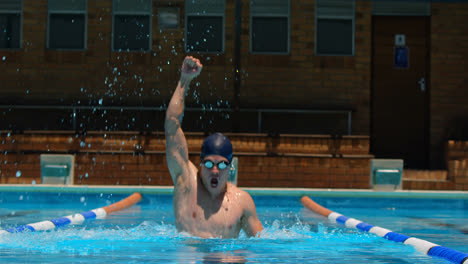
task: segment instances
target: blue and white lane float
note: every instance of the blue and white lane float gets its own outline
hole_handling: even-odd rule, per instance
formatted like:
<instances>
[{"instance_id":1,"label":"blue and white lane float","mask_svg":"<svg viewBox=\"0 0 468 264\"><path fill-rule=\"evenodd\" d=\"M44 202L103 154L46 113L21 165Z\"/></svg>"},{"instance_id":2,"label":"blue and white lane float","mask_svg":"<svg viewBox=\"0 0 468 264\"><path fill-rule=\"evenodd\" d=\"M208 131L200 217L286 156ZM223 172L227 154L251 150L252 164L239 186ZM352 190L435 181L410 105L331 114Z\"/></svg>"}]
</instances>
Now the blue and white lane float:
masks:
<instances>
[{"instance_id":1,"label":"blue and white lane float","mask_svg":"<svg viewBox=\"0 0 468 264\"><path fill-rule=\"evenodd\" d=\"M33 223L3 230L0 230L0 235L11 233L19 233L27 231L41 231L50 230L68 225L77 225L81 224L85 221L91 219L102 219L106 217L110 213L124 209L132 206L139 202L142 198L141 194L137 193L133 193L133 194L111 205L99 208L89 211L75 214L55 219Z\"/></svg>"},{"instance_id":2,"label":"blue and white lane float","mask_svg":"<svg viewBox=\"0 0 468 264\"><path fill-rule=\"evenodd\" d=\"M387 229L371 225L353 218L351 218L330 210L316 203L307 196L303 196L301 199L301 203L308 209L325 217L332 223L338 223L350 228L354 228L366 232L372 233L391 241L398 242L413 246L417 251L432 257L442 258L453 263L462 264L468 264L468 254L448 248L432 243L428 241L400 234Z\"/></svg>"}]
</instances>

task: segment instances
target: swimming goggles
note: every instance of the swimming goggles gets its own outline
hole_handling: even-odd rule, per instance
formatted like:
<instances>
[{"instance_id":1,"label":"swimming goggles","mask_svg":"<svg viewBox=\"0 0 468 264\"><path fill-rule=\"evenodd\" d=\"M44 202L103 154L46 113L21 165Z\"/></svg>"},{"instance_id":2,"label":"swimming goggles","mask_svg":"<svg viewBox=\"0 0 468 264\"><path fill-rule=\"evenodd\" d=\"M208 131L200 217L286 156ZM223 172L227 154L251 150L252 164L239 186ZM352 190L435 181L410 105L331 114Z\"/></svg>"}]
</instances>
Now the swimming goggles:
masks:
<instances>
[{"instance_id":1,"label":"swimming goggles","mask_svg":"<svg viewBox=\"0 0 468 264\"><path fill-rule=\"evenodd\" d=\"M229 163L225 161L222 161L216 164L212 161L211 160L207 160L203 162L203 163L206 168L211 169L216 165L220 171L221 170L226 169L229 165Z\"/></svg>"}]
</instances>

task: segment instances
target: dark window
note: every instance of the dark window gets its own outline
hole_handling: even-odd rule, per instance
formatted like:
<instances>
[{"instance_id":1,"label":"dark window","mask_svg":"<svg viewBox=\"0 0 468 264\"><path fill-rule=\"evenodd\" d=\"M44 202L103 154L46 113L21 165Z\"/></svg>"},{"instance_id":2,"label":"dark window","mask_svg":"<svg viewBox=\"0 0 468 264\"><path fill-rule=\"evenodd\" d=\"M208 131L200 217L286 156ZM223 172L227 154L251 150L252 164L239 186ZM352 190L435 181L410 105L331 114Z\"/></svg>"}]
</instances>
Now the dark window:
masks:
<instances>
[{"instance_id":1,"label":"dark window","mask_svg":"<svg viewBox=\"0 0 468 264\"><path fill-rule=\"evenodd\" d=\"M150 16L144 15L114 15L114 39L113 46L114 50L121 51L146 51L150 49Z\"/></svg>"},{"instance_id":2,"label":"dark window","mask_svg":"<svg viewBox=\"0 0 468 264\"><path fill-rule=\"evenodd\" d=\"M250 3L250 51L253 53L261 53L284 54L289 53L289 29L290 7L290 0L252 0Z\"/></svg>"},{"instance_id":3,"label":"dark window","mask_svg":"<svg viewBox=\"0 0 468 264\"><path fill-rule=\"evenodd\" d=\"M112 0L113 16L112 50L120 52L141 51L147 51L151 50L152 6L152 0Z\"/></svg>"},{"instance_id":4,"label":"dark window","mask_svg":"<svg viewBox=\"0 0 468 264\"><path fill-rule=\"evenodd\" d=\"M284 53L288 52L288 20L286 17L282 18L274 17L252 17L252 52L263 52Z\"/></svg>"},{"instance_id":5,"label":"dark window","mask_svg":"<svg viewBox=\"0 0 468 264\"><path fill-rule=\"evenodd\" d=\"M318 54L345 55L352 55L353 51L353 29L352 20L328 19L318 19L317 32L317 50Z\"/></svg>"},{"instance_id":6,"label":"dark window","mask_svg":"<svg viewBox=\"0 0 468 264\"><path fill-rule=\"evenodd\" d=\"M86 48L86 38L87 16L87 0L47 0L48 8L48 17L47 48L52 49L82 50Z\"/></svg>"},{"instance_id":7,"label":"dark window","mask_svg":"<svg viewBox=\"0 0 468 264\"><path fill-rule=\"evenodd\" d=\"M15 49L20 48L20 44L21 20L21 14L0 14L0 48L5 49Z\"/></svg>"},{"instance_id":8,"label":"dark window","mask_svg":"<svg viewBox=\"0 0 468 264\"><path fill-rule=\"evenodd\" d=\"M355 0L316 0L316 6L315 11L316 15L315 24L315 34L316 39L315 44L315 51L317 55L344 56L354 55L354 29L355 7Z\"/></svg>"},{"instance_id":9,"label":"dark window","mask_svg":"<svg viewBox=\"0 0 468 264\"><path fill-rule=\"evenodd\" d=\"M49 29L49 49L85 49L85 24L86 19L84 14L50 14Z\"/></svg>"},{"instance_id":10,"label":"dark window","mask_svg":"<svg viewBox=\"0 0 468 264\"><path fill-rule=\"evenodd\" d=\"M223 52L223 18L219 16L187 16L187 29L186 52Z\"/></svg>"}]
</instances>

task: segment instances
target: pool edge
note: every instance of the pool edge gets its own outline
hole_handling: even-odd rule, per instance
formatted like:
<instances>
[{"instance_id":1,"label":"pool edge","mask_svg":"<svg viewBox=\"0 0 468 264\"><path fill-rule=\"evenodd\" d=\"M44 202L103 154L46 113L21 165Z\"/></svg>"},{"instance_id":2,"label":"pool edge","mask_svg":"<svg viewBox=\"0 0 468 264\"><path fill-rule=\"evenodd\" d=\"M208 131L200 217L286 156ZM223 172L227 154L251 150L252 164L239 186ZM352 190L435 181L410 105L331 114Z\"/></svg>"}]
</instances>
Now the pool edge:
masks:
<instances>
[{"instance_id":1,"label":"pool edge","mask_svg":"<svg viewBox=\"0 0 468 264\"><path fill-rule=\"evenodd\" d=\"M437 191L415 190L377 191L370 189L324 189L302 188L262 188L240 187L251 195L268 196L268 195L283 196L301 196L305 195L317 197L348 197L371 198L420 198L451 199L468 199L468 191ZM38 185L28 184L2 184L0 187L0 192L50 192L73 193L105 193L126 194L136 192L143 194L172 194L173 190L173 186L129 186L97 185L50 185L42 184Z\"/></svg>"}]
</instances>

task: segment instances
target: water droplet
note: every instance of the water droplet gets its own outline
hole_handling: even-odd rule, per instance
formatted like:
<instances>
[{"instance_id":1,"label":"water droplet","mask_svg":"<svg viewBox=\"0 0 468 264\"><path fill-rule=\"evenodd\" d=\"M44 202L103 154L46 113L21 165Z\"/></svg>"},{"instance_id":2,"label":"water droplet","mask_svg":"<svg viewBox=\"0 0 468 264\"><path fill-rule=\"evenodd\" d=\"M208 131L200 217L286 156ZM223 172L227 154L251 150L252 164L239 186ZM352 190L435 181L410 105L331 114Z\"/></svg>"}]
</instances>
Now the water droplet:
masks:
<instances>
[{"instance_id":1,"label":"water droplet","mask_svg":"<svg viewBox=\"0 0 468 264\"><path fill-rule=\"evenodd\" d=\"M16 173L16 177L19 178L21 175L22 174L21 171L17 171Z\"/></svg>"},{"instance_id":2,"label":"water droplet","mask_svg":"<svg viewBox=\"0 0 468 264\"><path fill-rule=\"evenodd\" d=\"M3 56L2 59L4 62L6 60L6 56Z\"/></svg>"},{"instance_id":3,"label":"water droplet","mask_svg":"<svg viewBox=\"0 0 468 264\"><path fill-rule=\"evenodd\" d=\"M85 198L83 195L80 199L81 204L82 203L85 202Z\"/></svg>"}]
</instances>

